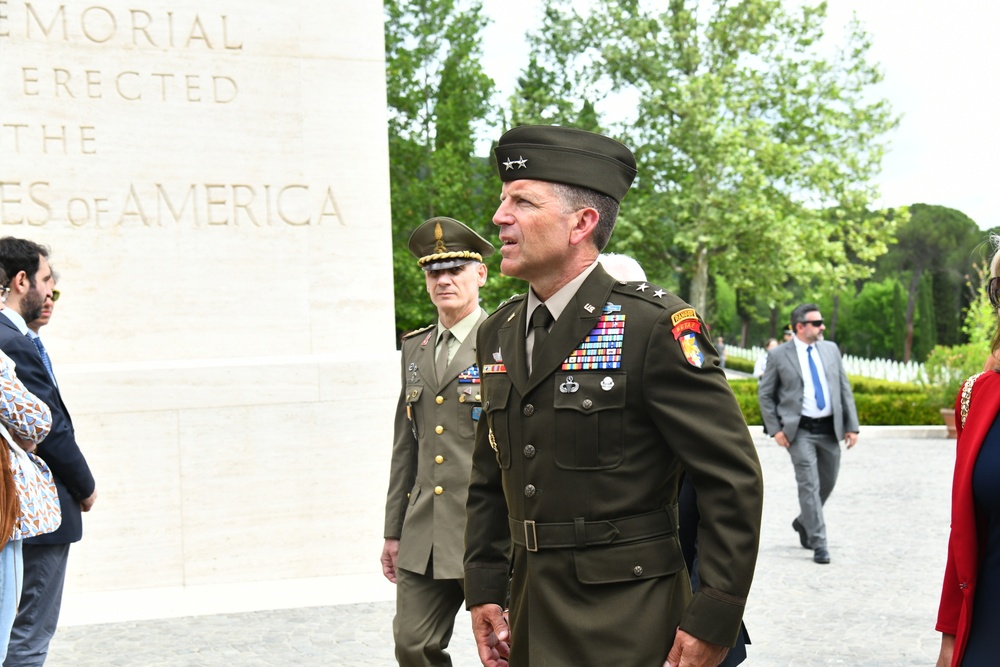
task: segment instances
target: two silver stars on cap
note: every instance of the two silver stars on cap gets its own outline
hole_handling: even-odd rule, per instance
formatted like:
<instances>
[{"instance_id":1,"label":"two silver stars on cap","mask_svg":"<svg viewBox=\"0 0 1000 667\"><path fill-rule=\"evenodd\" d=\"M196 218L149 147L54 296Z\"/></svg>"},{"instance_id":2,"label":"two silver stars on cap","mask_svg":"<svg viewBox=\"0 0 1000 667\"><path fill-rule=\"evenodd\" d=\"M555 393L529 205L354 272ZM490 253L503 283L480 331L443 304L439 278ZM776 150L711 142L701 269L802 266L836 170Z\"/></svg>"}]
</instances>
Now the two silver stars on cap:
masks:
<instances>
[{"instance_id":1,"label":"two silver stars on cap","mask_svg":"<svg viewBox=\"0 0 1000 667\"><path fill-rule=\"evenodd\" d=\"M512 170L516 165L518 169L526 168L527 160L520 155L518 160L513 160L509 158L503 163L507 171L508 170Z\"/></svg>"}]
</instances>

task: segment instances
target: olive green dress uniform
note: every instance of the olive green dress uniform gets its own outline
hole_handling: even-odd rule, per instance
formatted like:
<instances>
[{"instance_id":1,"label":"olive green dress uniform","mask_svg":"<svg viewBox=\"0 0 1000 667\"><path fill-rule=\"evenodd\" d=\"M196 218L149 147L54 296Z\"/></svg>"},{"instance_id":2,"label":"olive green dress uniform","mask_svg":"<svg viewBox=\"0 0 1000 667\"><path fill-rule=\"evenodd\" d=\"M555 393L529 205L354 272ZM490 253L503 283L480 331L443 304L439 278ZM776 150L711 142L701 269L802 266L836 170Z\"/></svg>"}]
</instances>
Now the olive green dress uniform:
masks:
<instances>
[{"instance_id":1,"label":"olive green dress uniform","mask_svg":"<svg viewBox=\"0 0 1000 667\"><path fill-rule=\"evenodd\" d=\"M509 541L513 538L511 609L512 639L510 664L519 667L557 665L660 665L665 660L678 626L701 639L731 647L736 640L755 564L762 506L762 483L759 462L747 428L702 323L687 304L652 284L617 282L597 266L548 333L538 364L529 379L525 359L526 298L516 298L501 306L480 328L478 343L485 415L477 431L466 528L466 604L503 603L507 592ZM692 596L676 530L675 508L681 469L686 470L696 486L702 519L699 531L701 589ZM608 315L621 317L621 367L580 370L564 366L581 342L600 330Z\"/></svg>"},{"instance_id":2,"label":"olive green dress uniform","mask_svg":"<svg viewBox=\"0 0 1000 667\"><path fill-rule=\"evenodd\" d=\"M476 333L488 314L478 307L451 329L453 336L465 334L440 378L436 369L437 324L405 335L401 352L401 389L395 417L394 437L385 514L384 538L400 540L396 566L396 614L392 622L397 660L402 667L446 667L452 664L446 649L452 636L456 614L461 608L464 597L463 565L465 512L475 426L481 414L481 386L476 357ZM492 245L464 224L451 218L437 217L423 222L412 234L408 246L424 270L450 270L467 263L480 262L495 251Z\"/></svg>"},{"instance_id":3,"label":"olive green dress uniform","mask_svg":"<svg viewBox=\"0 0 1000 667\"><path fill-rule=\"evenodd\" d=\"M433 575L439 579L463 579L463 567L465 510L476 422L481 410L481 396L476 355L476 333L488 314L480 309L479 320L450 361L444 381L439 383L435 375L435 342L438 335L436 325L413 332L402 341L402 389L397 406L389 491L386 504L385 537L401 539L397 566L423 575L433 557Z\"/></svg>"}]
</instances>

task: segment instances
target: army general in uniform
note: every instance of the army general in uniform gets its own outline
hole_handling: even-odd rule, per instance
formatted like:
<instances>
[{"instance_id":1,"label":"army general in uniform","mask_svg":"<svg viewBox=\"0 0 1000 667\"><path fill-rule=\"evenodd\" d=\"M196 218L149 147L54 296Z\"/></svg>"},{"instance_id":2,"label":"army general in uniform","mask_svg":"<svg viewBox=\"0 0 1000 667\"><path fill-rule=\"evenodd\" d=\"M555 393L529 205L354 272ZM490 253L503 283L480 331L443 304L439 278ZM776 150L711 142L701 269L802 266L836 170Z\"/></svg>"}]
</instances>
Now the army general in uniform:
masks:
<instances>
[{"instance_id":1,"label":"army general in uniform","mask_svg":"<svg viewBox=\"0 0 1000 667\"><path fill-rule=\"evenodd\" d=\"M481 661L489 667L509 664L515 667L717 665L736 641L757 557L762 501L761 469L752 441L700 316L676 296L646 281L624 282L611 278L596 261L609 239L621 201L637 172L634 157L624 145L604 136L562 127L526 126L507 131L494 149L502 184L501 203L492 221L499 227L503 273L529 281L529 291L502 304L480 328L478 346L484 416L477 430L469 493L465 564L466 597ZM676 505L682 470L692 479L698 498L699 589L692 592L678 539ZM509 614L503 609L509 587Z\"/></svg>"},{"instance_id":2,"label":"army general in uniform","mask_svg":"<svg viewBox=\"0 0 1000 667\"><path fill-rule=\"evenodd\" d=\"M397 586L393 629L397 662L405 667L452 665L446 650L463 600L463 545L466 503L475 425L481 415L480 376L476 360L476 334L487 313L479 307L479 288L485 284L488 270L481 260L495 251L491 244L456 219L437 217L423 222L412 234L408 246L425 272L427 291L438 312L437 324L405 335L402 346L402 386L396 413L384 532L385 541L381 560L384 575Z\"/></svg>"}]
</instances>

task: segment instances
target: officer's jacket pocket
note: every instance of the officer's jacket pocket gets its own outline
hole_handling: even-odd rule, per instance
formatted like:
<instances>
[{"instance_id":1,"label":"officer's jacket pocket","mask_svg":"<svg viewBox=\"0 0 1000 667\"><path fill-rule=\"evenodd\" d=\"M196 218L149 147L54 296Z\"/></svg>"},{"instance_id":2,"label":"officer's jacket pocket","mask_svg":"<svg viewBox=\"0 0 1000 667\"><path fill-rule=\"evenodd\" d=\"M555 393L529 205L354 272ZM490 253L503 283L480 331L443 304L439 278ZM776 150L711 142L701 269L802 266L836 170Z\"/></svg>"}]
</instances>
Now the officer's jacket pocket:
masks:
<instances>
[{"instance_id":1,"label":"officer's jacket pocket","mask_svg":"<svg viewBox=\"0 0 1000 667\"><path fill-rule=\"evenodd\" d=\"M495 448L499 465L504 469L509 469L511 462L511 432L509 424L509 418L508 404L511 388L510 379L504 374L485 374L482 380L482 407L486 413L491 436L490 444Z\"/></svg>"},{"instance_id":2,"label":"officer's jacket pocket","mask_svg":"<svg viewBox=\"0 0 1000 667\"><path fill-rule=\"evenodd\" d=\"M557 375L554 391L555 425L555 459L558 467L571 470L597 470L613 468L621 464L624 451L623 419L626 400L626 372L585 371L575 374Z\"/></svg>"},{"instance_id":3,"label":"officer's jacket pocket","mask_svg":"<svg viewBox=\"0 0 1000 667\"><path fill-rule=\"evenodd\" d=\"M418 410L419 400L424 388L423 385L406 385L405 402L410 409L408 413L411 420L411 426L414 430L418 438L422 436L423 432L423 425L418 417Z\"/></svg>"},{"instance_id":4,"label":"officer's jacket pocket","mask_svg":"<svg viewBox=\"0 0 1000 667\"><path fill-rule=\"evenodd\" d=\"M578 550L574 552L575 567L578 580L582 583L592 584L619 583L673 575L683 570L685 566L678 539L674 534L646 541Z\"/></svg>"},{"instance_id":5,"label":"officer's jacket pocket","mask_svg":"<svg viewBox=\"0 0 1000 667\"><path fill-rule=\"evenodd\" d=\"M481 399L481 384L475 383L458 383L456 397L458 408L458 430L460 437L470 439L474 437Z\"/></svg>"},{"instance_id":6,"label":"officer's jacket pocket","mask_svg":"<svg viewBox=\"0 0 1000 667\"><path fill-rule=\"evenodd\" d=\"M412 488L409 497L409 504L411 505L415 504L416 501L419 496L421 491L421 487L419 484L415 484Z\"/></svg>"}]
</instances>

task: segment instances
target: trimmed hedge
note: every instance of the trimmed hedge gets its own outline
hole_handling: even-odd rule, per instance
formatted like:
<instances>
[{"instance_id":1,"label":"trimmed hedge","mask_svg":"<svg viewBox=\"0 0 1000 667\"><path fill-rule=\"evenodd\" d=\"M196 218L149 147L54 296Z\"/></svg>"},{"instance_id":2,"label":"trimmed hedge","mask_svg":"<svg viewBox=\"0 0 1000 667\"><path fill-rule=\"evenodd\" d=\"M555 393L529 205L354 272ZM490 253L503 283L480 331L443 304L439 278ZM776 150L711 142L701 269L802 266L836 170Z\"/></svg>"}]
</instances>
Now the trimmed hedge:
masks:
<instances>
[{"instance_id":1,"label":"trimmed hedge","mask_svg":"<svg viewBox=\"0 0 1000 667\"><path fill-rule=\"evenodd\" d=\"M852 388L861 425L942 425L942 420L939 408L923 387L908 383L901 383L857 377L850 377ZM730 379L730 384L748 425L761 425L762 421L757 395L758 381L752 378L740 379Z\"/></svg>"}]
</instances>

